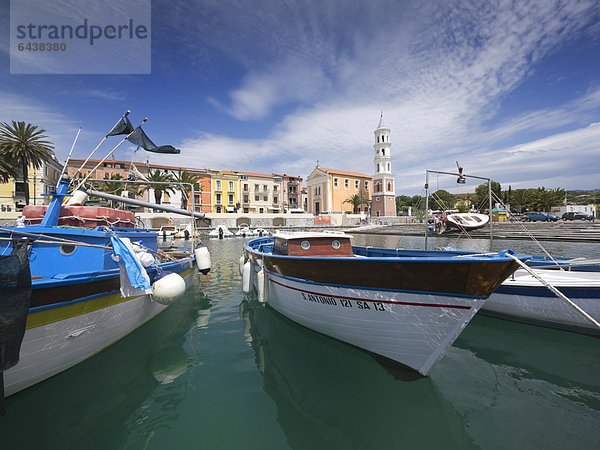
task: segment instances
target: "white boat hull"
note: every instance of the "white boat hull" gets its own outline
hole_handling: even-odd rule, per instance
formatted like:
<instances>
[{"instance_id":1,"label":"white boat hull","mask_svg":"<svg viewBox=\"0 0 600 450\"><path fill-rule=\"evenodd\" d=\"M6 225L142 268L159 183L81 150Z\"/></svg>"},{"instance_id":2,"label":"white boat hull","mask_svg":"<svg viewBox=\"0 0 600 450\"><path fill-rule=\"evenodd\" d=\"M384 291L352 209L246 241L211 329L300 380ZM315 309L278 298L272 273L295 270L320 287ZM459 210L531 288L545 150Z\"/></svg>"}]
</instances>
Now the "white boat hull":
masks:
<instances>
[{"instance_id":1,"label":"white boat hull","mask_svg":"<svg viewBox=\"0 0 600 450\"><path fill-rule=\"evenodd\" d=\"M483 314L524 322L600 336L600 330L592 323L565 301L554 294L524 270L519 269L514 276L504 281L500 288L492 294L482 308ZM536 269L536 273L556 287L578 306L600 323L600 272L578 272Z\"/></svg>"},{"instance_id":2,"label":"white boat hull","mask_svg":"<svg viewBox=\"0 0 600 450\"><path fill-rule=\"evenodd\" d=\"M444 353L483 304L484 299L445 295L425 294L339 287L319 284L268 273L265 279L266 286L265 297L269 305L284 316L310 329L413 368L423 375L427 375L435 363Z\"/></svg>"},{"instance_id":3,"label":"white boat hull","mask_svg":"<svg viewBox=\"0 0 600 450\"><path fill-rule=\"evenodd\" d=\"M21 347L19 363L4 373L5 395L9 396L61 372L87 359L125 336L153 318L168 307L153 301L148 294L136 297L131 297L110 306L43 325L26 329ZM99 302L106 301L111 303L111 299L121 295L117 293L88 301ZM194 270L189 270L185 278L186 284L190 282ZM55 310L70 307L66 306Z\"/></svg>"}]
</instances>

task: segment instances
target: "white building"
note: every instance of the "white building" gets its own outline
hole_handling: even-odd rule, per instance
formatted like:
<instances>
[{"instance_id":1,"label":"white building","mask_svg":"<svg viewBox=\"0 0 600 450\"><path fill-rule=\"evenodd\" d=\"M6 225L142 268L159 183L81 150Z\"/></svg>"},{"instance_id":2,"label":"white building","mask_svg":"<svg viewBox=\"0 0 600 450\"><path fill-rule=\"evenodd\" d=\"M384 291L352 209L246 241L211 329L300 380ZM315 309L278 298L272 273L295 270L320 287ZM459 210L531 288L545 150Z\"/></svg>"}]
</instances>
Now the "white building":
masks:
<instances>
[{"instance_id":1,"label":"white building","mask_svg":"<svg viewBox=\"0 0 600 450\"><path fill-rule=\"evenodd\" d=\"M395 191L395 178L393 174L391 165L392 161L391 153L390 128L386 127L383 122L383 113L381 113L379 124L377 128L374 132L375 138L374 148L375 152L374 161L374 174L372 177L373 186L371 208L371 216L382 217L396 216Z\"/></svg>"}]
</instances>

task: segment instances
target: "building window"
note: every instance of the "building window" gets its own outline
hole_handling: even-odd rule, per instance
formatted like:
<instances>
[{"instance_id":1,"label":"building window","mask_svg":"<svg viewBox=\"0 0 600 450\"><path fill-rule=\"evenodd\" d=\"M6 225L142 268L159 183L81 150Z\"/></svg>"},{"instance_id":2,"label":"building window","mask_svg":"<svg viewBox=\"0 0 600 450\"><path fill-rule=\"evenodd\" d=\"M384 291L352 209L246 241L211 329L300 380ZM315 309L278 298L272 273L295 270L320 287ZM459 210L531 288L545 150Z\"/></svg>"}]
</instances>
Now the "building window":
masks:
<instances>
[{"instance_id":1,"label":"building window","mask_svg":"<svg viewBox=\"0 0 600 450\"><path fill-rule=\"evenodd\" d=\"M259 195L255 195L255 201L259 201L260 198Z\"/></svg>"},{"instance_id":2,"label":"building window","mask_svg":"<svg viewBox=\"0 0 600 450\"><path fill-rule=\"evenodd\" d=\"M387 185L387 190L390 191L392 190L391 183L392 182L388 182Z\"/></svg>"},{"instance_id":3,"label":"building window","mask_svg":"<svg viewBox=\"0 0 600 450\"><path fill-rule=\"evenodd\" d=\"M245 214L249 213L249 209L248 207L244 207L243 210L243 211Z\"/></svg>"},{"instance_id":4,"label":"building window","mask_svg":"<svg viewBox=\"0 0 600 450\"><path fill-rule=\"evenodd\" d=\"M365 186L365 191L369 191L369 182L367 181L364 182Z\"/></svg>"},{"instance_id":5,"label":"building window","mask_svg":"<svg viewBox=\"0 0 600 450\"><path fill-rule=\"evenodd\" d=\"M248 195L244 195L244 196L243 198L245 203L246 203L250 200L248 200Z\"/></svg>"},{"instance_id":6,"label":"building window","mask_svg":"<svg viewBox=\"0 0 600 450\"><path fill-rule=\"evenodd\" d=\"M222 190L221 189L221 180L216 180L215 185L215 189L218 191Z\"/></svg>"},{"instance_id":7,"label":"building window","mask_svg":"<svg viewBox=\"0 0 600 450\"><path fill-rule=\"evenodd\" d=\"M333 179L333 184L335 188L339 187L339 178L335 177Z\"/></svg>"},{"instance_id":8,"label":"building window","mask_svg":"<svg viewBox=\"0 0 600 450\"><path fill-rule=\"evenodd\" d=\"M391 164L389 163L387 163L387 171L389 172L391 168Z\"/></svg>"},{"instance_id":9,"label":"building window","mask_svg":"<svg viewBox=\"0 0 600 450\"><path fill-rule=\"evenodd\" d=\"M379 174L380 170L380 165L378 162L377 167L377 171Z\"/></svg>"},{"instance_id":10,"label":"building window","mask_svg":"<svg viewBox=\"0 0 600 450\"><path fill-rule=\"evenodd\" d=\"M277 203L278 202L278 198L279 197L275 196L273 198L273 203Z\"/></svg>"},{"instance_id":11,"label":"building window","mask_svg":"<svg viewBox=\"0 0 600 450\"><path fill-rule=\"evenodd\" d=\"M216 202L217 204L221 204L221 195L220 193L216 193Z\"/></svg>"},{"instance_id":12,"label":"building window","mask_svg":"<svg viewBox=\"0 0 600 450\"><path fill-rule=\"evenodd\" d=\"M234 194L229 194L228 197L228 203L229 205L233 205L234 203Z\"/></svg>"},{"instance_id":13,"label":"building window","mask_svg":"<svg viewBox=\"0 0 600 450\"><path fill-rule=\"evenodd\" d=\"M380 150L382 151L382 155L385 156L385 149Z\"/></svg>"},{"instance_id":14,"label":"building window","mask_svg":"<svg viewBox=\"0 0 600 450\"><path fill-rule=\"evenodd\" d=\"M254 190L257 191L259 191L259 185L257 184L254 185Z\"/></svg>"},{"instance_id":15,"label":"building window","mask_svg":"<svg viewBox=\"0 0 600 450\"><path fill-rule=\"evenodd\" d=\"M354 186L356 190L358 190L360 185L360 181L359 180L355 180Z\"/></svg>"},{"instance_id":16,"label":"building window","mask_svg":"<svg viewBox=\"0 0 600 450\"><path fill-rule=\"evenodd\" d=\"M245 184L243 185L244 191L248 191L248 184Z\"/></svg>"},{"instance_id":17,"label":"building window","mask_svg":"<svg viewBox=\"0 0 600 450\"><path fill-rule=\"evenodd\" d=\"M234 183L233 181L229 181L229 191L233 191L234 189Z\"/></svg>"},{"instance_id":18,"label":"building window","mask_svg":"<svg viewBox=\"0 0 600 450\"><path fill-rule=\"evenodd\" d=\"M268 200L268 196L264 196L263 199L263 201L267 202Z\"/></svg>"},{"instance_id":19,"label":"building window","mask_svg":"<svg viewBox=\"0 0 600 450\"><path fill-rule=\"evenodd\" d=\"M347 179L344 179L344 185L346 189L349 189L350 184L349 183L349 179L345 178Z\"/></svg>"},{"instance_id":20,"label":"building window","mask_svg":"<svg viewBox=\"0 0 600 450\"><path fill-rule=\"evenodd\" d=\"M259 213L262 213L260 214L264 213L264 208L259 208Z\"/></svg>"},{"instance_id":21,"label":"building window","mask_svg":"<svg viewBox=\"0 0 600 450\"><path fill-rule=\"evenodd\" d=\"M273 186L273 191L274 193L277 192L277 186L275 186L277 185Z\"/></svg>"}]
</instances>

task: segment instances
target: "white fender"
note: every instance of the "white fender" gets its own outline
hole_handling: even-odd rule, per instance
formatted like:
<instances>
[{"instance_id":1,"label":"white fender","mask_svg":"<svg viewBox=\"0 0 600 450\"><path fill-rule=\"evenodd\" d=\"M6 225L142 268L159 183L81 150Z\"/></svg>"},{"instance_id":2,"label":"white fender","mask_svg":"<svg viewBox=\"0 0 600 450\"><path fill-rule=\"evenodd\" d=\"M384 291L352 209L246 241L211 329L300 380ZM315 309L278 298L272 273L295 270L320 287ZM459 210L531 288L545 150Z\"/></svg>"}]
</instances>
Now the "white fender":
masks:
<instances>
[{"instance_id":1,"label":"white fender","mask_svg":"<svg viewBox=\"0 0 600 450\"><path fill-rule=\"evenodd\" d=\"M242 255L239 260L239 265L238 270L239 268L239 273L241 276L243 272L243 268L245 261L245 257Z\"/></svg>"},{"instance_id":2,"label":"white fender","mask_svg":"<svg viewBox=\"0 0 600 450\"><path fill-rule=\"evenodd\" d=\"M257 281L257 295L259 302L264 303L266 302L266 285L267 277L266 273L264 269L262 269L257 273L256 277Z\"/></svg>"},{"instance_id":3,"label":"white fender","mask_svg":"<svg viewBox=\"0 0 600 450\"><path fill-rule=\"evenodd\" d=\"M198 246L194 251L195 256L196 260L196 264L199 271L205 275L211 270L211 259L210 254L206 246Z\"/></svg>"},{"instance_id":4,"label":"white fender","mask_svg":"<svg viewBox=\"0 0 600 450\"><path fill-rule=\"evenodd\" d=\"M186 289L185 281L179 274L171 273L154 282L152 286L152 297L156 302L164 305L168 305L174 302L177 297L182 296Z\"/></svg>"},{"instance_id":5,"label":"white fender","mask_svg":"<svg viewBox=\"0 0 600 450\"><path fill-rule=\"evenodd\" d=\"M86 202L88 198L88 194L84 191L80 190L76 190L73 194L68 200L66 203L67 207L69 205L74 205L79 204L84 205Z\"/></svg>"},{"instance_id":6,"label":"white fender","mask_svg":"<svg viewBox=\"0 0 600 450\"><path fill-rule=\"evenodd\" d=\"M244 264L242 271L242 290L245 294L249 294L251 292L252 286L252 282L251 284L252 278L251 274L252 270L252 265L250 261L249 261Z\"/></svg>"}]
</instances>

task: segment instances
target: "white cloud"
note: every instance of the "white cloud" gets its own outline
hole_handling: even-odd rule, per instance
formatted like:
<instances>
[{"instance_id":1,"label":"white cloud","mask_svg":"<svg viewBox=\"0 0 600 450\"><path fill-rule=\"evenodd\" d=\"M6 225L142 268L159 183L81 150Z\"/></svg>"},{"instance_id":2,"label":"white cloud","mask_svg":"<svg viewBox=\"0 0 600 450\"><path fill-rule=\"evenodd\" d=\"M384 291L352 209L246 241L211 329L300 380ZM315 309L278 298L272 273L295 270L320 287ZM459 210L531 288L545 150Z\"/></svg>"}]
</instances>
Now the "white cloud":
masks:
<instances>
[{"instance_id":1,"label":"white cloud","mask_svg":"<svg viewBox=\"0 0 600 450\"><path fill-rule=\"evenodd\" d=\"M60 163L65 161L79 127L83 128L73 152L73 157L86 157L89 153L99 142L103 135L78 119L71 118L65 113L56 111L53 107L20 95L6 93L0 91L0 122L24 121L45 130L49 141L53 143L56 156Z\"/></svg>"},{"instance_id":2,"label":"white cloud","mask_svg":"<svg viewBox=\"0 0 600 450\"><path fill-rule=\"evenodd\" d=\"M487 168L481 155L490 156L488 149L500 146L505 139L517 140L520 133L540 132L563 137L560 148L567 153L585 142L589 133L557 134L566 127L574 129L596 120L600 105L600 90L594 90L566 104L523 112L500 123L492 122L504 98L535 71L536 65L545 57L585 33L594 33L594 1L543 1L486 3L458 1L426 3L417 7L382 1L366 7L360 3L348 5L336 15L337 2L327 2L321 7L276 4L246 15L240 12L249 5L238 1L229 8L211 9L213 23L219 23L225 13L232 18L227 39L220 30L211 36L211 44L248 69L239 87L232 90L227 100L211 99L212 103L239 120L266 118L279 105L294 109L273 127L269 135L261 139L235 139L202 134L181 143L182 152L192 165L262 171L295 172L307 176L318 159L323 166L372 173L373 133L381 107L392 130L394 163L399 185L415 191L422 182L410 181L407 185L406 171L417 170L420 174L433 165L454 168L454 159L478 161L477 167ZM555 164L554 171L580 170L578 164L551 151L556 164L536 157L523 159L523 182L550 179L551 175L541 175L539 171ZM591 146L582 165L590 164ZM504 157L514 165L518 157Z\"/></svg>"}]
</instances>

